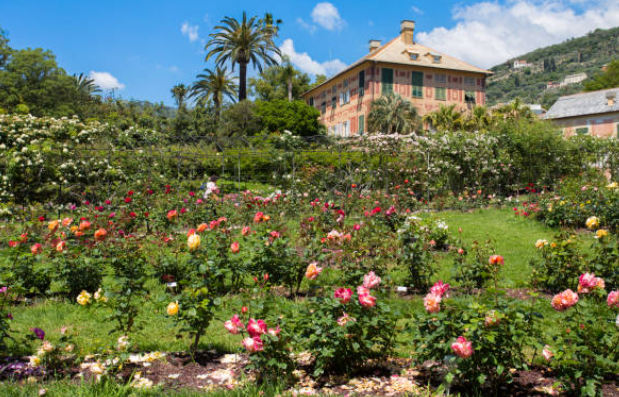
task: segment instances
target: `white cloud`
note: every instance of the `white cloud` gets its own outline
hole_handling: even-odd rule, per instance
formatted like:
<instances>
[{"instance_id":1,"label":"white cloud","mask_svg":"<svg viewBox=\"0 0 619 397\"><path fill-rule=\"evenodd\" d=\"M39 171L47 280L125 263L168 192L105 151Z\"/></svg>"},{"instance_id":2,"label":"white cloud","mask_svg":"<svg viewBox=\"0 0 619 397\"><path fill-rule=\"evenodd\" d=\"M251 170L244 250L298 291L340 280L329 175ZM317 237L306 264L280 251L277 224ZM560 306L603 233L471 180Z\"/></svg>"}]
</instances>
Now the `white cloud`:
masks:
<instances>
[{"instance_id":1,"label":"white cloud","mask_svg":"<svg viewBox=\"0 0 619 397\"><path fill-rule=\"evenodd\" d=\"M417 14L422 15L424 14L424 11L418 7L414 6L411 7L413 12Z\"/></svg>"},{"instance_id":2,"label":"white cloud","mask_svg":"<svg viewBox=\"0 0 619 397\"><path fill-rule=\"evenodd\" d=\"M296 23L302 28L309 31L311 33L309 34L313 34L316 30L318 28L314 25L307 22L301 18L297 18Z\"/></svg>"},{"instance_id":3,"label":"white cloud","mask_svg":"<svg viewBox=\"0 0 619 397\"><path fill-rule=\"evenodd\" d=\"M191 25L187 22L184 22L181 26L181 33L186 36L188 37L190 42L193 42L199 39L199 35L198 32L199 26L197 25Z\"/></svg>"},{"instance_id":4,"label":"white cloud","mask_svg":"<svg viewBox=\"0 0 619 397\"><path fill-rule=\"evenodd\" d=\"M116 77L115 77L108 72L104 72L90 71L89 77L94 80L94 83L102 89L105 90L120 89L124 89L125 85L119 82Z\"/></svg>"},{"instance_id":5,"label":"white cloud","mask_svg":"<svg viewBox=\"0 0 619 397\"><path fill-rule=\"evenodd\" d=\"M313 59L305 52L301 53L297 53L294 48L294 44L292 39L285 39L280 48L282 54L288 56L291 62L302 71L314 75L321 74L328 75L332 75L340 71L346 67L345 63L338 59L328 61L321 63Z\"/></svg>"},{"instance_id":6,"label":"white cloud","mask_svg":"<svg viewBox=\"0 0 619 397\"><path fill-rule=\"evenodd\" d=\"M485 1L463 7L454 7L453 12L453 19L459 22L452 28L438 27L429 32L421 32L416 36L419 42L478 66L488 68L537 48L558 43L569 38L581 36L598 28L609 28L619 25L619 2L612 0L589 1L585 0L508 0L503 4L497 2ZM576 2L580 8L580 12L572 7Z\"/></svg>"},{"instance_id":7,"label":"white cloud","mask_svg":"<svg viewBox=\"0 0 619 397\"><path fill-rule=\"evenodd\" d=\"M311 14L313 22L319 25L325 29L332 31L342 29L346 25L346 21L342 19L337 8L331 3L327 2L323 2L316 4Z\"/></svg>"}]
</instances>

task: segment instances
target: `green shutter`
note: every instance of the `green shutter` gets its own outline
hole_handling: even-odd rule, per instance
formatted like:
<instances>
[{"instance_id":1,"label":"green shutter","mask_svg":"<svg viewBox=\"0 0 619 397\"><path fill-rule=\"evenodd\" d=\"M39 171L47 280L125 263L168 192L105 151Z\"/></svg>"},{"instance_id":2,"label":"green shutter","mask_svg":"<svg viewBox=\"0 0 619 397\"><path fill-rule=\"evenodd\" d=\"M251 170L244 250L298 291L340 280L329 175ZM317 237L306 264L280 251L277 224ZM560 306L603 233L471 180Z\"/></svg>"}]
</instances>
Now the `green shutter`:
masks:
<instances>
[{"instance_id":1,"label":"green shutter","mask_svg":"<svg viewBox=\"0 0 619 397\"><path fill-rule=\"evenodd\" d=\"M358 118L359 125L358 128L358 133L359 135L363 135L364 133L364 115L360 115Z\"/></svg>"},{"instance_id":2,"label":"green shutter","mask_svg":"<svg viewBox=\"0 0 619 397\"><path fill-rule=\"evenodd\" d=\"M359 82L359 95L362 96L364 95L365 77L365 72L363 69L359 74L359 79L358 84Z\"/></svg>"},{"instance_id":3,"label":"green shutter","mask_svg":"<svg viewBox=\"0 0 619 397\"><path fill-rule=\"evenodd\" d=\"M589 128L588 127L584 127L582 128L577 128L575 132L579 135L584 135L588 134L589 130Z\"/></svg>"},{"instance_id":4,"label":"green shutter","mask_svg":"<svg viewBox=\"0 0 619 397\"><path fill-rule=\"evenodd\" d=\"M392 93L393 93L393 69L385 68L381 68L382 74L382 80L381 78L382 85L382 89L381 91L382 95L386 95Z\"/></svg>"},{"instance_id":5,"label":"green shutter","mask_svg":"<svg viewBox=\"0 0 619 397\"><path fill-rule=\"evenodd\" d=\"M446 88L444 87L436 87L435 90L435 99L438 100L446 100Z\"/></svg>"},{"instance_id":6,"label":"green shutter","mask_svg":"<svg viewBox=\"0 0 619 397\"><path fill-rule=\"evenodd\" d=\"M423 79L424 77L423 72L418 72L414 71L410 74L412 74L412 97L417 98L423 98Z\"/></svg>"}]
</instances>

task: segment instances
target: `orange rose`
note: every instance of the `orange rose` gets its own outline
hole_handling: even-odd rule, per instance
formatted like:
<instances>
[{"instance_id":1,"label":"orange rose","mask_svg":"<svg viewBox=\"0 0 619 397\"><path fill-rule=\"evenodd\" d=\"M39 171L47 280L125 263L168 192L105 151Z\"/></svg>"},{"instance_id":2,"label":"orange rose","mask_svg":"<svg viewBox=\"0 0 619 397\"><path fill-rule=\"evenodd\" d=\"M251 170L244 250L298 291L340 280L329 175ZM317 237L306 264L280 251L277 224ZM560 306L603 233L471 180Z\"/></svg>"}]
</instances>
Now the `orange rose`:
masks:
<instances>
[{"instance_id":1,"label":"orange rose","mask_svg":"<svg viewBox=\"0 0 619 397\"><path fill-rule=\"evenodd\" d=\"M105 229L101 228L94 233L94 237L96 241L104 241L107 235L107 231Z\"/></svg>"}]
</instances>

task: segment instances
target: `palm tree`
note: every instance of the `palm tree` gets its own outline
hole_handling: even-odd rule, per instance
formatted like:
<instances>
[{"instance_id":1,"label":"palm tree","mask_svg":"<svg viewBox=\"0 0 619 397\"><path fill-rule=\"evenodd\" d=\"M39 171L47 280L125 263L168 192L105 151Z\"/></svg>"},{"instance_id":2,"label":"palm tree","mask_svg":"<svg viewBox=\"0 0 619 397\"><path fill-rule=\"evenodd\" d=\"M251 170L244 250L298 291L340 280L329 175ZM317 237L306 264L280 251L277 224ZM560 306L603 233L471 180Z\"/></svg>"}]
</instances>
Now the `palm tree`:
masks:
<instances>
[{"instance_id":1,"label":"palm tree","mask_svg":"<svg viewBox=\"0 0 619 397\"><path fill-rule=\"evenodd\" d=\"M195 98L198 103L204 104L209 100L213 101L216 119L219 120L220 109L225 97L233 101L237 90L238 86L234 81L235 77L229 75L225 68L216 67L215 71L204 69L204 73L198 74L197 79L190 88L189 98Z\"/></svg>"},{"instance_id":2,"label":"palm tree","mask_svg":"<svg viewBox=\"0 0 619 397\"><path fill-rule=\"evenodd\" d=\"M74 81L74 85L78 93L79 94L85 96L90 96L96 93L101 92L101 89L94 83L94 79L90 78L82 73L78 75L74 74L73 77Z\"/></svg>"},{"instance_id":3,"label":"palm tree","mask_svg":"<svg viewBox=\"0 0 619 397\"><path fill-rule=\"evenodd\" d=\"M272 13L265 13L264 17L258 22L261 22L265 29L271 31L272 36L278 36L280 25L284 22L280 19L275 20Z\"/></svg>"},{"instance_id":4,"label":"palm tree","mask_svg":"<svg viewBox=\"0 0 619 397\"><path fill-rule=\"evenodd\" d=\"M522 118L527 119L532 119L534 115L529 106L525 105L520 98L516 98L511 102L498 108L495 112L498 116L504 118L502 119L517 120Z\"/></svg>"},{"instance_id":5,"label":"palm tree","mask_svg":"<svg viewBox=\"0 0 619 397\"><path fill-rule=\"evenodd\" d=\"M188 87L183 84L179 84L175 86L174 86L171 90L172 95L176 103L179 110L183 108L185 100L189 92L189 91Z\"/></svg>"},{"instance_id":6,"label":"palm tree","mask_svg":"<svg viewBox=\"0 0 619 397\"><path fill-rule=\"evenodd\" d=\"M488 127L492 124L492 117L489 113L487 107L480 105L474 107L471 112L467 117L465 121L465 125L467 130L472 131L487 131Z\"/></svg>"},{"instance_id":7,"label":"palm tree","mask_svg":"<svg viewBox=\"0 0 619 397\"><path fill-rule=\"evenodd\" d=\"M263 66L270 66L278 63L274 55L281 57L281 53L278 47L273 43L273 37L277 32L276 25L268 24L253 17L248 20L245 11L241 23L234 18L226 17L221 21L222 25L216 26L217 33L210 34L211 39L204 49L211 48L205 58L206 62L214 56L217 65L222 66L227 62L231 62L233 71L236 64L239 64L239 101L245 100L247 96L247 67L250 63L262 73Z\"/></svg>"},{"instance_id":8,"label":"palm tree","mask_svg":"<svg viewBox=\"0 0 619 397\"><path fill-rule=\"evenodd\" d=\"M292 101L293 97L293 80L297 71L295 69L288 57L283 57L282 74L282 78L286 81L287 87L288 97L288 101Z\"/></svg>"},{"instance_id":9,"label":"palm tree","mask_svg":"<svg viewBox=\"0 0 619 397\"><path fill-rule=\"evenodd\" d=\"M378 99L372 102L371 109L368 116L368 122L369 130L373 132L380 132L389 134L396 133L408 133L412 131L416 125L417 114L417 110L411 102L399 95L393 94L389 94Z\"/></svg>"},{"instance_id":10,"label":"palm tree","mask_svg":"<svg viewBox=\"0 0 619 397\"><path fill-rule=\"evenodd\" d=\"M462 129L464 125L464 121L462 113L457 110L455 104L448 106L440 106L439 110L424 115L423 122L428 124L430 128L440 132L451 131Z\"/></svg>"}]
</instances>

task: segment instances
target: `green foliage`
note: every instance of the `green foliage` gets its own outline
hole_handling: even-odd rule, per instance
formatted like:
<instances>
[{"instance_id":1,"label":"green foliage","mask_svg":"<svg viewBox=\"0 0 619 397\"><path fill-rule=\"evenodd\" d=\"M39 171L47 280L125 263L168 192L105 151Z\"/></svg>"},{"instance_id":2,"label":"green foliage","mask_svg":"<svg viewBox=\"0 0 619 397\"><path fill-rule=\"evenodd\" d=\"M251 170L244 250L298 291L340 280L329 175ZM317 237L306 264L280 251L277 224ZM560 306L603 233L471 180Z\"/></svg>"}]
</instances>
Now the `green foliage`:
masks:
<instances>
[{"instance_id":1,"label":"green foliage","mask_svg":"<svg viewBox=\"0 0 619 397\"><path fill-rule=\"evenodd\" d=\"M615 59L606 66L606 70L602 73L597 74L589 80L584 82L585 91L593 91L606 89L611 88L619 87L619 59Z\"/></svg>"},{"instance_id":2,"label":"green foliage","mask_svg":"<svg viewBox=\"0 0 619 397\"><path fill-rule=\"evenodd\" d=\"M454 268L456 275L456 279L460 285L469 291L483 288L491 278L492 276L489 266L489 258L495 252L493 239L486 242L473 241L469 250L464 248L461 237L460 238L459 247L455 254L454 263Z\"/></svg>"},{"instance_id":3,"label":"green foliage","mask_svg":"<svg viewBox=\"0 0 619 397\"><path fill-rule=\"evenodd\" d=\"M317 109L308 105L302 101L273 100L271 101L256 101L256 116L259 117L262 127L262 131L267 133L276 132L282 133L287 130L298 136L313 136L322 134L324 130L319 121L320 113Z\"/></svg>"},{"instance_id":4,"label":"green foliage","mask_svg":"<svg viewBox=\"0 0 619 397\"><path fill-rule=\"evenodd\" d=\"M339 300L329 297L322 297L312 298L306 308L298 318L297 330L304 346L310 351L315 359L313 375L317 377L331 373L349 373L363 366L371 358L385 357L393 348L395 342L394 338L395 314L386 302L379 298L374 307L365 307L360 304L357 294L353 294L348 303L343 303Z\"/></svg>"},{"instance_id":5,"label":"green foliage","mask_svg":"<svg viewBox=\"0 0 619 397\"><path fill-rule=\"evenodd\" d=\"M531 262L533 269L532 282L534 286L552 292L558 292L570 288L574 288L574 281L586 270L587 266L583 259L582 255L579 251L574 237L566 233L560 233L552 243L541 243L539 248L540 258Z\"/></svg>"},{"instance_id":6,"label":"green foliage","mask_svg":"<svg viewBox=\"0 0 619 397\"><path fill-rule=\"evenodd\" d=\"M380 97L372 102L370 112L368 115L368 132L374 133L393 134L395 133L406 134L413 132L418 125L418 119L417 110L411 102L397 94L390 94Z\"/></svg>"},{"instance_id":7,"label":"green foliage","mask_svg":"<svg viewBox=\"0 0 619 397\"><path fill-rule=\"evenodd\" d=\"M289 90L293 100L299 100L302 94L310 89L310 77L305 73L300 71L294 67L290 70L291 65L278 65L267 68L257 77L250 78L249 83L253 93L255 94L257 100L261 101L288 100Z\"/></svg>"},{"instance_id":8,"label":"green foliage","mask_svg":"<svg viewBox=\"0 0 619 397\"><path fill-rule=\"evenodd\" d=\"M408 273L408 281L415 290L421 291L429 287L434 271L433 267L434 263L434 259L431 252L432 247L430 243L432 239L431 235L434 229L432 223L429 224L420 218L411 215L406 219L398 233L401 252L400 261L407 267Z\"/></svg>"}]
</instances>

